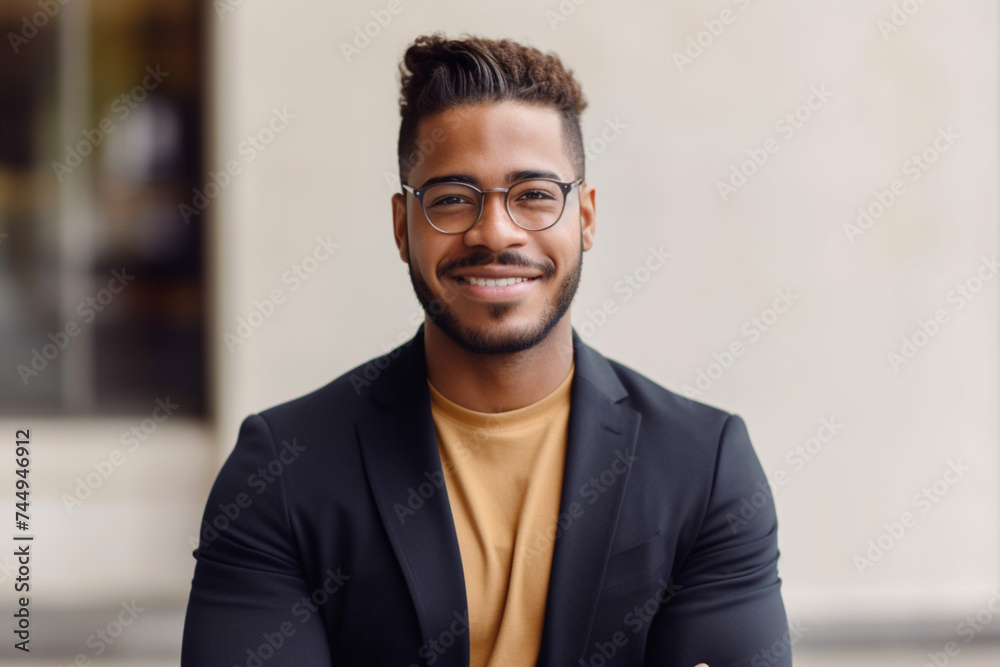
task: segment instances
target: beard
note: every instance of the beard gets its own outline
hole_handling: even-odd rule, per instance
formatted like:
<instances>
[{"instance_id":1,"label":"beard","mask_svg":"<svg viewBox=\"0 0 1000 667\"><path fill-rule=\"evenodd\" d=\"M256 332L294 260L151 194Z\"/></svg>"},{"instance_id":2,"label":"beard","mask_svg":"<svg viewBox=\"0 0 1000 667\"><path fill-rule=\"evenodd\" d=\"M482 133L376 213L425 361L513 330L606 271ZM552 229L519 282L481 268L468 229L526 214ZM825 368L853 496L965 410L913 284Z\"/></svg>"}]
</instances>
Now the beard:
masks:
<instances>
[{"instance_id":1,"label":"beard","mask_svg":"<svg viewBox=\"0 0 1000 667\"><path fill-rule=\"evenodd\" d=\"M451 308L448 299L434 292L411 261L407 264L411 281L418 300L429 318L452 340L462 348L474 354L489 355L502 355L516 353L532 348L543 341L568 310L578 288L582 270L583 245L581 236L581 244L577 261L560 285L554 298L547 300L543 312L534 324L514 330L507 330L500 327L505 316L520 306L510 303L487 304L486 308L489 318L499 326L495 329L469 326L462 323ZM530 266L543 269L543 276L539 279L550 280L555 272L554 266L550 264L544 267L528 262L515 253L501 253L497 255L484 251L480 251L460 263L443 267L440 274L452 269L492 264Z\"/></svg>"}]
</instances>

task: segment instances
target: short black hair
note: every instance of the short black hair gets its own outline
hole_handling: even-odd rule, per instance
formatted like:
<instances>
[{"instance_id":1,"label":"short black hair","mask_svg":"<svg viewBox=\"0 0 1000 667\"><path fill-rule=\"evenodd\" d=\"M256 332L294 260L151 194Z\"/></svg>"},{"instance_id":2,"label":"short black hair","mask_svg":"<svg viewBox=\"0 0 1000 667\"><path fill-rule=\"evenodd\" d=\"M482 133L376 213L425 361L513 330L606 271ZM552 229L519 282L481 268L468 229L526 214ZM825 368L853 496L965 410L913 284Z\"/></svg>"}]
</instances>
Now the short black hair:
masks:
<instances>
[{"instance_id":1,"label":"short black hair","mask_svg":"<svg viewBox=\"0 0 1000 667\"><path fill-rule=\"evenodd\" d=\"M570 70L565 68L558 56L505 39L498 40L467 36L462 39L446 39L442 33L418 36L406 51L399 67L401 75L400 111L402 116L398 142L400 182L405 183L411 169L423 159L424 154L416 144L417 125L423 117L466 104L512 100L554 107L560 112L567 146L578 178L584 178L585 159L579 119L587 104L579 84Z\"/></svg>"}]
</instances>

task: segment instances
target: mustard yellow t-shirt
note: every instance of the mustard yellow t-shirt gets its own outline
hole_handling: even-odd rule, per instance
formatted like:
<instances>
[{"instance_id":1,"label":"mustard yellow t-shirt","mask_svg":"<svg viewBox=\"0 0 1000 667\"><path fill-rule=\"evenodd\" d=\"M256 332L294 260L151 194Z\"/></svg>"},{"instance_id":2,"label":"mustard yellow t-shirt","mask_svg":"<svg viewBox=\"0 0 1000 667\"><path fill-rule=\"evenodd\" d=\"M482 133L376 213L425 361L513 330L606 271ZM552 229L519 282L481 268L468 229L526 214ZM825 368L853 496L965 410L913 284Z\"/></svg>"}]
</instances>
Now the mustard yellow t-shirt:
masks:
<instances>
[{"instance_id":1,"label":"mustard yellow t-shirt","mask_svg":"<svg viewBox=\"0 0 1000 667\"><path fill-rule=\"evenodd\" d=\"M508 412L488 413L469 410L444 397L428 380L438 444L461 554L469 611L471 667L526 667L535 665L540 647L565 461L573 366L567 377L553 392L533 404Z\"/></svg>"}]
</instances>

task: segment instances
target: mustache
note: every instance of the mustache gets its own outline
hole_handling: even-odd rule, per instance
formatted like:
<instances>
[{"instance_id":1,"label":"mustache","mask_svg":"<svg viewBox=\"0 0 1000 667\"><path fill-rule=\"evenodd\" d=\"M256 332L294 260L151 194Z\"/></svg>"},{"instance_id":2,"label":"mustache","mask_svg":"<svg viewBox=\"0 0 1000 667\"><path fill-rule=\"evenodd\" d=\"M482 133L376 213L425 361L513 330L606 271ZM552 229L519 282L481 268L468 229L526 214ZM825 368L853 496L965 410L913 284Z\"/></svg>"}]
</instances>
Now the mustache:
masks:
<instances>
[{"instance_id":1,"label":"mustache","mask_svg":"<svg viewBox=\"0 0 1000 667\"><path fill-rule=\"evenodd\" d=\"M484 266L492 264L512 266L520 266L538 270L547 278L552 277L555 273L555 266L551 261L543 263L533 261L513 251L504 251L498 254L483 250L479 250L467 257L446 264L439 268L438 273L439 278L454 270L473 267Z\"/></svg>"}]
</instances>

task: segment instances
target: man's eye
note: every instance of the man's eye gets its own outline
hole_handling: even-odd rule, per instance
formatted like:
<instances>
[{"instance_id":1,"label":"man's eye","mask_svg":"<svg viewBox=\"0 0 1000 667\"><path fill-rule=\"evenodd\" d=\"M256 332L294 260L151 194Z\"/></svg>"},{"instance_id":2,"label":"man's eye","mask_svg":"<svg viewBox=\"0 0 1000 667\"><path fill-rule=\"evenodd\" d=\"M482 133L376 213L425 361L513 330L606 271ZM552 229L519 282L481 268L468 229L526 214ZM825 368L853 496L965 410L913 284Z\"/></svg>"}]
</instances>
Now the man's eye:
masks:
<instances>
[{"instance_id":1,"label":"man's eye","mask_svg":"<svg viewBox=\"0 0 1000 667\"><path fill-rule=\"evenodd\" d=\"M550 193L540 190L532 190L521 194L518 199L554 199Z\"/></svg>"},{"instance_id":2,"label":"man's eye","mask_svg":"<svg viewBox=\"0 0 1000 667\"><path fill-rule=\"evenodd\" d=\"M444 206L472 203L463 197L455 195L451 195L438 198L430 206Z\"/></svg>"}]
</instances>

